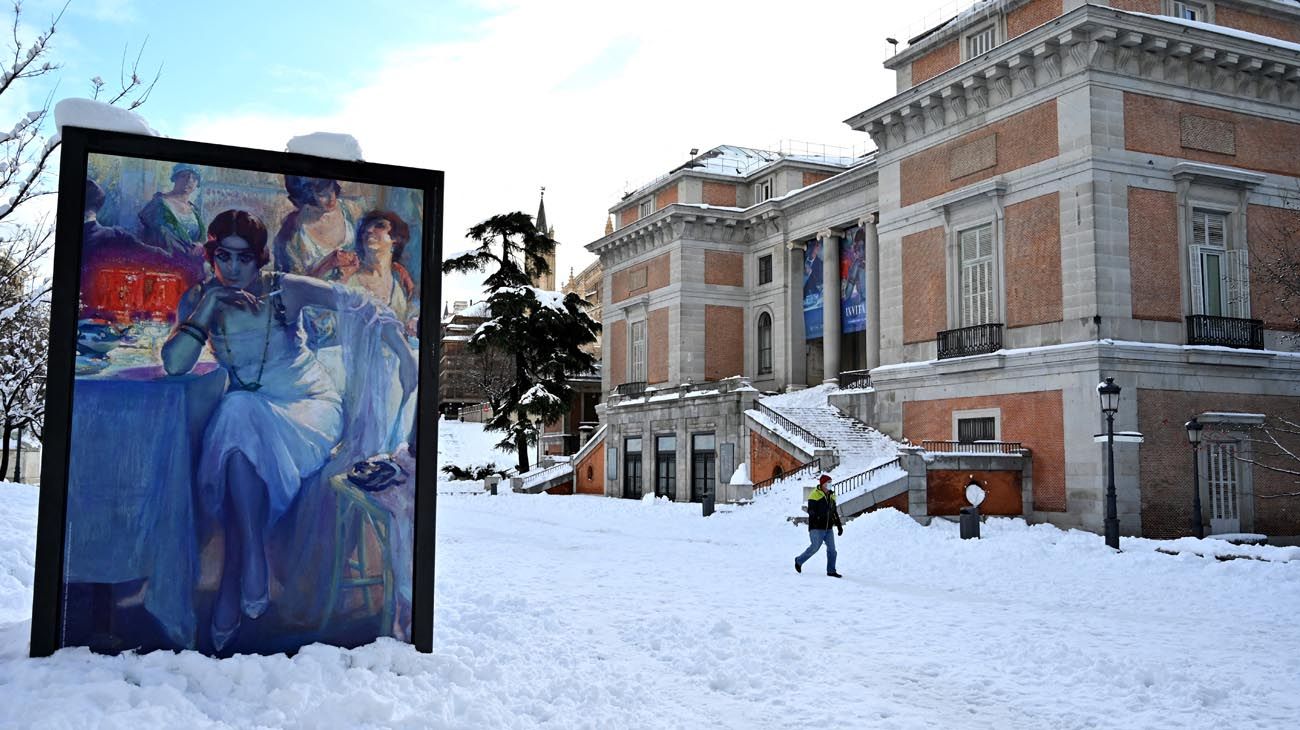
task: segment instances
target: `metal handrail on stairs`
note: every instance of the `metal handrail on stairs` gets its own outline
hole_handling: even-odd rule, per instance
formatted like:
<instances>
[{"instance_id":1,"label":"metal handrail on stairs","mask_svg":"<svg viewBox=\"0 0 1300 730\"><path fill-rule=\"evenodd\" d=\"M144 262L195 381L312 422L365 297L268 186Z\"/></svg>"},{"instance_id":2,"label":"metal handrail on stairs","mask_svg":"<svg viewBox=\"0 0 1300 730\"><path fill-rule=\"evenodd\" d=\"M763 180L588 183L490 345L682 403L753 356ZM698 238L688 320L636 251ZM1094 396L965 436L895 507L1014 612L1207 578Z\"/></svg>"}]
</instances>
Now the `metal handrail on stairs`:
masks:
<instances>
[{"instance_id":1,"label":"metal handrail on stairs","mask_svg":"<svg viewBox=\"0 0 1300 730\"><path fill-rule=\"evenodd\" d=\"M815 447L825 448L829 445L825 440L813 434L773 409L757 401L754 405L762 415L771 419L781 426L796 434Z\"/></svg>"},{"instance_id":2,"label":"metal handrail on stairs","mask_svg":"<svg viewBox=\"0 0 1300 730\"><path fill-rule=\"evenodd\" d=\"M851 476L832 485L839 501L843 501L844 497L869 482L874 475L887 468L901 466L901 457L897 457L890 461L871 468L861 473Z\"/></svg>"},{"instance_id":3,"label":"metal handrail on stairs","mask_svg":"<svg viewBox=\"0 0 1300 730\"><path fill-rule=\"evenodd\" d=\"M777 482L782 480L804 475L806 473L820 470L821 465L821 461L820 457L814 457L813 459L797 467L790 471L758 482L753 485L753 494L757 495L769 489Z\"/></svg>"}]
</instances>

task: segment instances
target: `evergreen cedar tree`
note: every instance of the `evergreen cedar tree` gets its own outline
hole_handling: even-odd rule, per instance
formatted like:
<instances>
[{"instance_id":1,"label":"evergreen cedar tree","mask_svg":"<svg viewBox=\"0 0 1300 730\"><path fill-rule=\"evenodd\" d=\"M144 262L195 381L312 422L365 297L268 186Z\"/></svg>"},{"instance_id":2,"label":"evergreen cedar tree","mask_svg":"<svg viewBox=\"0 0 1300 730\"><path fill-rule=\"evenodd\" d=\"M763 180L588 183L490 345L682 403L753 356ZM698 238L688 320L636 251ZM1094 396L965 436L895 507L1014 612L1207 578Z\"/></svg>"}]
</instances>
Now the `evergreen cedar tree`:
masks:
<instances>
[{"instance_id":1,"label":"evergreen cedar tree","mask_svg":"<svg viewBox=\"0 0 1300 730\"><path fill-rule=\"evenodd\" d=\"M532 217L520 211L491 217L469 229L468 236L479 244L475 250L442 263L443 273L481 271L490 272L484 281L491 318L472 335L467 346L474 352L494 348L513 360L513 383L496 397L489 400L493 414L484 428L505 434L498 446L517 450L519 474L529 470L528 447L540 437L533 421L551 422L567 413L573 390L568 381L572 376L592 372L597 364L593 355L581 348L596 341L601 326L585 313L591 305L572 291L556 302L554 293L541 291L532 286L528 274L541 275L551 273L546 259L557 243L537 227Z\"/></svg>"}]
</instances>

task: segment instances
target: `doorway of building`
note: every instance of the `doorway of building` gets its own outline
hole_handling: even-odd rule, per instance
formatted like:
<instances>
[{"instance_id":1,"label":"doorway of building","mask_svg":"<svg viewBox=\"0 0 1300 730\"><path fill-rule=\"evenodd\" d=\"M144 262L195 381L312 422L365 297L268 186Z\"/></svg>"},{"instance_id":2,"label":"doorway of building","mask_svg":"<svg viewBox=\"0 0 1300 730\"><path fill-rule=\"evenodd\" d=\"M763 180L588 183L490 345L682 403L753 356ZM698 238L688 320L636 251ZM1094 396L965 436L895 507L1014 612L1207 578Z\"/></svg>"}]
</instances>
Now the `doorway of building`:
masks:
<instances>
[{"instance_id":1,"label":"doorway of building","mask_svg":"<svg viewBox=\"0 0 1300 730\"><path fill-rule=\"evenodd\" d=\"M716 476L716 444L714 434L693 434L692 438L691 485L691 502L703 502L706 494L712 486Z\"/></svg>"},{"instance_id":2,"label":"doorway of building","mask_svg":"<svg viewBox=\"0 0 1300 730\"><path fill-rule=\"evenodd\" d=\"M1205 477L1202 483L1206 485L1210 510L1210 534L1238 533L1243 531L1241 515L1242 485L1240 456L1239 452L1240 444L1234 440L1207 440L1204 461Z\"/></svg>"},{"instance_id":3,"label":"doorway of building","mask_svg":"<svg viewBox=\"0 0 1300 730\"><path fill-rule=\"evenodd\" d=\"M623 484L623 497L629 499L640 499L643 493L642 478L642 439L638 437L625 439L625 450Z\"/></svg>"},{"instance_id":4,"label":"doorway of building","mask_svg":"<svg viewBox=\"0 0 1300 730\"><path fill-rule=\"evenodd\" d=\"M670 500L676 501L676 439L674 435L665 435L656 437L655 484L655 497L666 497Z\"/></svg>"}]
</instances>

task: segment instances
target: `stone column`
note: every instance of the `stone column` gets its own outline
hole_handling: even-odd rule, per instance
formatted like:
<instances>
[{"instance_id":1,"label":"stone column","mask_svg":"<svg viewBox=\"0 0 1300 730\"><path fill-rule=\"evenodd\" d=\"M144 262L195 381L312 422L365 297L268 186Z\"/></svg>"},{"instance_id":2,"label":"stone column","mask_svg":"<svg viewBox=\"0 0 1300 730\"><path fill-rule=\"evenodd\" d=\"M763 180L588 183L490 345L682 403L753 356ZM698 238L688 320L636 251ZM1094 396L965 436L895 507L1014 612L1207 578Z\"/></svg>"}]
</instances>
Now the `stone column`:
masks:
<instances>
[{"instance_id":1,"label":"stone column","mask_svg":"<svg viewBox=\"0 0 1300 730\"><path fill-rule=\"evenodd\" d=\"M839 249L840 237L839 232L827 229L816 234L822 245L823 267L823 383L838 383L838 375L840 371L841 317L840 262Z\"/></svg>"},{"instance_id":2,"label":"stone column","mask_svg":"<svg viewBox=\"0 0 1300 730\"><path fill-rule=\"evenodd\" d=\"M881 312L879 244L877 225L878 214L873 214L860 221L865 233L865 304L867 309L865 330L866 344L866 368L873 369L880 365L880 334Z\"/></svg>"},{"instance_id":3,"label":"stone column","mask_svg":"<svg viewBox=\"0 0 1300 730\"><path fill-rule=\"evenodd\" d=\"M784 380L787 388L792 384L803 388L807 382L807 349L803 307L803 273L805 246L803 241L789 241L786 245L788 253L787 258L786 274L788 285L787 308L788 314L785 329L785 351L783 357L785 372Z\"/></svg>"}]
</instances>

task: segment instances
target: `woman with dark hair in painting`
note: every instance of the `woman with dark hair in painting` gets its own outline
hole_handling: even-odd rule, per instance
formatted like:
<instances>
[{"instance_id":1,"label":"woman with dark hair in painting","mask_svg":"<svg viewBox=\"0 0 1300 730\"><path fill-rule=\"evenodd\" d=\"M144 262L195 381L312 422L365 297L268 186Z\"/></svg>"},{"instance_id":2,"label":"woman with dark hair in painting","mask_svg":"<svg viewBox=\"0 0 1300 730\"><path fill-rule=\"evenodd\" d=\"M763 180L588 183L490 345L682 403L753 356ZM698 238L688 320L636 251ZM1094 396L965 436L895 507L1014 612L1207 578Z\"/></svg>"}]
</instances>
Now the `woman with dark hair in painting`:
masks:
<instances>
[{"instance_id":1,"label":"woman with dark hair in painting","mask_svg":"<svg viewBox=\"0 0 1300 730\"><path fill-rule=\"evenodd\" d=\"M284 220L274 242L275 268L280 271L330 279L343 278L355 271L358 265L354 248L355 234L351 218L340 199L342 189L337 180L285 175L285 186L288 197L295 208Z\"/></svg>"},{"instance_id":2,"label":"woman with dark hair in painting","mask_svg":"<svg viewBox=\"0 0 1300 730\"><path fill-rule=\"evenodd\" d=\"M195 166L184 163L174 164L170 177L174 188L167 192L158 192L140 211L138 216L142 229L141 240L175 262L174 267L183 277L187 287L199 283L204 277L204 257L202 245L203 227L198 209L191 200L201 181L200 171Z\"/></svg>"},{"instance_id":3,"label":"woman with dark hair in painting","mask_svg":"<svg viewBox=\"0 0 1300 730\"><path fill-rule=\"evenodd\" d=\"M381 406L394 369L407 396L416 386L416 362L402 335L401 324L363 295L339 285L291 274L261 272L270 259L265 225L246 211L226 210L209 224L205 251L216 277L189 291L179 307L178 324L161 351L168 374L188 373L206 345L229 375L229 384L204 432L197 482L201 506L224 527L225 551L211 625L212 645L222 653L238 631L242 616L258 619L271 603L267 543L273 529L297 499L301 488L329 465L383 448L395 415ZM343 394L306 344L301 311L308 306L338 313L346 383Z\"/></svg>"},{"instance_id":4,"label":"woman with dark hair in painting","mask_svg":"<svg viewBox=\"0 0 1300 730\"><path fill-rule=\"evenodd\" d=\"M409 226L392 211L373 210L365 214L358 223L356 231L356 252L359 268L343 281L349 286L366 291L391 310L400 321L406 323L408 334L415 335L417 330L419 303L415 296L415 283L409 272L399 261L410 238Z\"/></svg>"}]
</instances>

